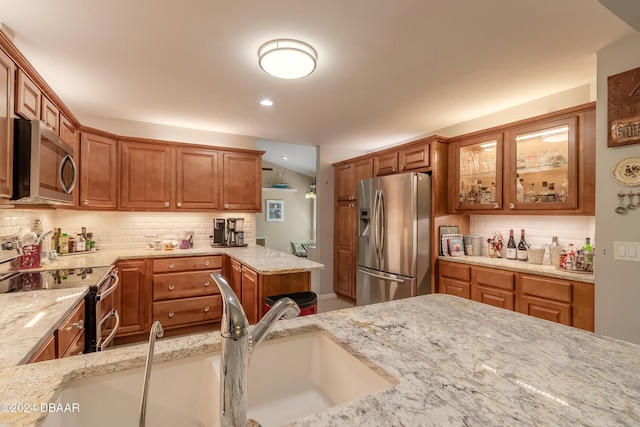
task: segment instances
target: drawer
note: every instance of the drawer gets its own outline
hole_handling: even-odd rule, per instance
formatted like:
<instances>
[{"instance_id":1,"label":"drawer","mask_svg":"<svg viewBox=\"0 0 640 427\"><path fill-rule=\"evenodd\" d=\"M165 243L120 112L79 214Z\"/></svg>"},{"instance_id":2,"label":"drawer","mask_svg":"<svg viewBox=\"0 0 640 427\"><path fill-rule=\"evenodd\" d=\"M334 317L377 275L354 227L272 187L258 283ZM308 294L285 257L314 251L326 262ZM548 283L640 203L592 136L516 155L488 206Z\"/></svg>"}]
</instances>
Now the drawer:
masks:
<instances>
[{"instance_id":1,"label":"drawer","mask_svg":"<svg viewBox=\"0 0 640 427\"><path fill-rule=\"evenodd\" d=\"M476 269L476 275L475 282L478 284L508 290L514 290L515 278L514 273L501 270L478 267Z\"/></svg>"},{"instance_id":2,"label":"drawer","mask_svg":"<svg viewBox=\"0 0 640 427\"><path fill-rule=\"evenodd\" d=\"M441 287L440 292L443 293L456 296L463 298L470 299L470 285L469 283L443 278L440 284Z\"/></svg>"},{"instance_id":3,"label":"drawer","mask_svg":"<svg viewBox=\"0 0 640 427\"><path fill-rule=\"evenodd\" d=\"M75 341L78 336L84 332L85 308L84 299L74 310L64 323L58 328L58 354L59 356L66 353L68 349ZM84 347L84 339L82 343Z\"/></svg>"},{"instance_id":4,"label":"drawer","mask_svg":"<svg viewBox=\"0 0 640 427\"><path fill-rule=\"evenodd\" d=\"M155 274L153 277L153 300L157 301L182 298L219 294L219 289L209 274L217 270L211 270L209 271L198 271L177 273L161 274Z\"/></svg>"},{"instance_id":5,"label":"drawer","mask_svg":"<svg viewBox=\"0 0 640 427\"><path fill-rule=\"evenodd\" d=\"M219 321L222 316L222 298L219 294L214 296L189 298L177 300L162 301L153 303L153 321L159 320L165 328L207 322Z\"/></svg>"},{"instance_id":6,"label":"drawer","mask_svg":"<svg viewBox=\"0 0 640 427\"><path fill-rule=\"evenodd\" d=\"M439 272L441 276L464 281L470 281L470 266L466 265L457 264L449 262L440 262Z\"/></svg>"},{"instance_id":7,"label":"drawer","mask_svg":"<svg viewBox=\"0 0 640 427\"><path fill-rule=\"evenodd\" d=\"M153 273L161 273L182 271L205 270L209 270L222 269L222 255L214 255L210 256L188 257L166 258L153 259Z\"/></svg>"},{"instance_id":8,"label":"drawer","mask_svg":"<svg viewBox=\"0 0 640 427\"><path fill-rule=\"evenodd\" d=\"M543 298L550 299L567 303L572 303L572 286L570 282L560 280L556 280L534 276L523 275L521 276L522 284L522 290L523 294Z\"/></svg>"}]
</instances>

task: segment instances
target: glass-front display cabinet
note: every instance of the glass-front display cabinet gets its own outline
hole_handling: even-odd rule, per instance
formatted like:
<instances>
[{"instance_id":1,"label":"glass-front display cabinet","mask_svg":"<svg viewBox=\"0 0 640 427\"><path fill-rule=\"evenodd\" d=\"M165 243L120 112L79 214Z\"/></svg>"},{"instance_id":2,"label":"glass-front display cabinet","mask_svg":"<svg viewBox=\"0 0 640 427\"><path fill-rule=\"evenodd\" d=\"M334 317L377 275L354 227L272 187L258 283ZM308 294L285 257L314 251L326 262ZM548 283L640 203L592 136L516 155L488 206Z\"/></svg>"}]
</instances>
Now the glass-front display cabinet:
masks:
<instances>
[{"instance_id":1,"label":"glass-front display cabinet","mask_svg":"<svg viewBox=\"0 0 640 427\"><path fill-rule=\"evenodd\" d=\"M477 211L501 209L503 200L502 177L503 134L499 133L479 136L463 140L453 145L454 149L452 160L456 171L455 188L450 190L450 194L454 196L453 205L454 210L463 211Z\"/></svg>"},{"instance_id":2,"label":"glass-front display cabinet","mask_svg":"<svg viewBox=\"0 0 640 427\"><path fill-rule=\"evenodd\" d=\"M506 208L514 210L556 210L575 209L577 205L577 117L575 116L514 129L506 134L508 156L505 156L505 183Z\"/></svg>"}]
</instances>

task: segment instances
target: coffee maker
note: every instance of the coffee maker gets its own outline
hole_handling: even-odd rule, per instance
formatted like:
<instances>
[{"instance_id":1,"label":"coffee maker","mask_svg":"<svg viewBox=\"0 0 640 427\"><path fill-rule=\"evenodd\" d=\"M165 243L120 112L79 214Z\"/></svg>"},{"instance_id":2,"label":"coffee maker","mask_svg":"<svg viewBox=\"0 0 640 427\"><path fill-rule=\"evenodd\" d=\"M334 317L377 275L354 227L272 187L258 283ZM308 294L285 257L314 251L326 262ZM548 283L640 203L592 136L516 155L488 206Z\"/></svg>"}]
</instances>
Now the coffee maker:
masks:
<instances>
[{"instance_id":1,"label":"coffee maker","mask_svg":"<svg viewBox=\"0 0 640 427\"><path fill-rule=\"evenodd\" d=\"M213 221L213 234L211 237L213 238L212 243L213 246L226 246L225 227L226 222L224 218L214 218Z\"/></svg>"},{"instance_id":2,"label":"coffee maker","mask_svg":"<svg viewBox=\"0 0 640 427\"><path fill-rule=\"evenodd\" d=\"M227 246L244 246L244 218L227 218Z\"/></svg>"}]
</instances>

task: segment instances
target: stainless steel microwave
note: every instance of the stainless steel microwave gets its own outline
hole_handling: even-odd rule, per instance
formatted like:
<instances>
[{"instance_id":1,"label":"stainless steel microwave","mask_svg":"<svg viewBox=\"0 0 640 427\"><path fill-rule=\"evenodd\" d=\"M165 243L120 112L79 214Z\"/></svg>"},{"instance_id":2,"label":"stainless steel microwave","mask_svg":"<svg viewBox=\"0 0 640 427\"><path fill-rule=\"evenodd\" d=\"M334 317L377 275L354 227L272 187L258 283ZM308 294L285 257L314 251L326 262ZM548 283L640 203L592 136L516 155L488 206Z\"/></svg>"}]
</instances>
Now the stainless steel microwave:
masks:
<instances>
[{"instance_id":1,"label":"stainless steel microwave","mask_svg":"<svg viewBox=\"0 0 640 427\"><path fill-rule=\"evenodd\" d=\"M42 122L35 120L31 121L23 118L15 118L14 123L13 204L42 204L61 203L68 204L74 202L72 193L78 178L78 169L74 160L74 151L72 147L61 139L57 134L45 126Z\"/></svg>"}]
</instances>

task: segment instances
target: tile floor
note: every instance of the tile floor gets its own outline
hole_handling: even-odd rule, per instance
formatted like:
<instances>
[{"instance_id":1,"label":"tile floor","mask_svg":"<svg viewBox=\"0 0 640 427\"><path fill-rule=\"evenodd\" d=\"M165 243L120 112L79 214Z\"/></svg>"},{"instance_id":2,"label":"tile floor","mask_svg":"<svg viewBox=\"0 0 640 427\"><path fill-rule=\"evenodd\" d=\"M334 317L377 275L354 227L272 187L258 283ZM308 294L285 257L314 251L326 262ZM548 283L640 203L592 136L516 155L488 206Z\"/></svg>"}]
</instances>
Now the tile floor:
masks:
<instances>
[{"instance_id":1,"label":"tile floor","mask_svg":"<svg viewBox=\"0 0 640 427\"><path fill-rule=\"evenodd\" d=\"M317 310L319 313L342 309L347 308L354 307L354 305L350 303L339 298L329 298L327 299L318 299L317 304Z\"/></svg>"}]
</instances>

